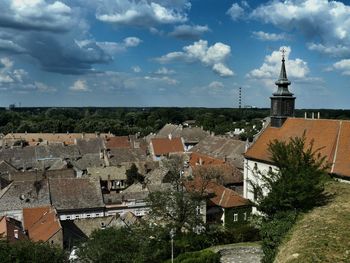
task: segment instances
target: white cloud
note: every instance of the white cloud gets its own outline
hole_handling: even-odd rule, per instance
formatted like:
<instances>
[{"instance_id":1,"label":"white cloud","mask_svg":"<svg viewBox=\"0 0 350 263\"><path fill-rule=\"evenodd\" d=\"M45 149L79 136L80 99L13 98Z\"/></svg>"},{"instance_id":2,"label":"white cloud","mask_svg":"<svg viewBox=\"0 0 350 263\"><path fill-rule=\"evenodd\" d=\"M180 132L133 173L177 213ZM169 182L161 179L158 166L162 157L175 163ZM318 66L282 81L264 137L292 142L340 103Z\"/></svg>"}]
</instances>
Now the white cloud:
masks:
<instances>
[{"instance_id":1,"label":"white cloud","mask_svg":"<svg viewBox=\"0 0 350 263\"><path fill-rule=\"evenodd\" d=\"M143 70L138 66L133 66L132 68L133 72L138 73L139 73Z\"/></svg>"},{"instance_id":2,"label":"white cloud","mask_svg":"<svg viewBox=\"0 0 350 263\"><path fill-rule=\"evenodd\" d=\"M49 93L56 92L57 90L56 88L49 86L41 82L36 82L34 83L38 91L44 93Z\"/></svg>"},{"instance_id":3,"label":"white cloud","mask_svg":"<svg viewBox=\"0 0 350 263\"><path fill-rule=\"evenodd\" d=\"M176 85L180 82L178 80L171 78L167 76L159 77L145 76L144 79L150 81L161 82L165 83L169 85Z\"/></svg>"},{"instance_id":4,"label":"white cloud","mask_svg":"<svg viewBox=\"0 0 350 263\"><path fill-rule=\"evenodd\" d=\"M125 47L137 47L142 41L142 40L136 37L128 37L123 40Z\"/></svg>"},{"instance_id":5,"label":"white cloud","mask_svg":"<svg viewBox=\"0 0 350 263\"><path fill-rule=\"evenodd\" d=\"M110 55L114 55L121 52L125 52L128 48L135 47L137 47L141 42L142 44L142 40L136 37L127 37L121 42L107 42L109 41L101 42L97 42L93 39L75 40L75 43L81 48L88 48L91 46L97 46L103 50L105 52Z\"/></svg>"},{"instance_id":6,"label":"white cloud","mask_svg":"<svg viewBox=\"0 0 350 263\"><path fill-rule=\"evenodd\" d=\"M9 52L20 53L24 53L25 51L25 49L24 48L20 46L16 43L14 41L6 39L0 39L0 50L11 51Z\"/></svg>"},{"instance_id":7,"label":"white cloud","mask_svg":"<svg viewBox=\"0 0 350 263\"><path fill-rule=\"evenodd\" d=\"M307 0L303 1L291 0L282 2L276 1L272 1L257 8L250 14L251 18L258 19L284 29L291 30L295 29L303 33L307 38L312 39L314 43L308 45L309 49L317 51L328 55L337 56L350 55L350 50L344 48L350 45L350 7L339 1L315 0ZM337 53L332 53L333 50Z\"/></svg>"},{"instance_id":8,"label":"white cloud","mask_svg":"<svg viewBox=\"0 0 350 263\"><path fill-rule=\"evenodd\" d=\"M269 86L276 80L278 79L279 74L281 66L281 54L280 50L285 49L286 53L285 52L286 67L288 78L294 81L305 81L309 80L308 75L310 71L307 62L299 58L293 59L289 59L291 51L291 47L282 46L284 47L280 47L279 51L273 51L272 54L266 56L263 63L261 67L253 70L248 73L247 77L251 79L258 79L264 81L265 84Z\"/></svg>"},{"instance_id":9,"label":"white cloud","mask_svg":"<svg viewBox=\"0 0 350 263\"><path fill-rule=\"evenodd\" d=\"M26 29L50 31L67 31L73 23L72 10L68 5L60 1L56 1L52 3L48 2L48 3L44 0L10 0L8 1L1 1L0 6L0 10L2 10L2 16L0 20L0 26L19 29Z\"/></svg>"},{"instance_id":10,"label":"white cloud","mask_svg":"<svg viewBox=\"0 0 350 263\"><path fill-rule=\"evenodd\" d=\"M89 89L87 84L85 80L84 80L79 79L74 82L74 83L69 89L73 91L80 92L86 92L91 90Z\"/></svg>"},{"instance_id":11,"label":"white cloud","mask_svg":"<svg viewBox=\"0 0 350 263\"><path fill-rule=\"evenodd\" d=\"M176 26L174 29L169 35L179 39L188 40L195 40L199 39L202 34L207 32L211 30L209 28L207 25L203 26L199 25L178 25L180 26Z\"/></svg>"},{"instance_id":12,"label":"white cloud","mask_svg":"<svg viewBox=\"0 0 350 263\"><path fill-rule=\"evenodd\" d=\"M211 82L208 86L209 88L214 89L222 89L224 86L222 82L216 81Z\"/></svg>"},{"instance_id":13,"label":"white cloud","mask_svg":"<svg viewBox=\"0 0 350 263\"><path fill-rule=\"evenodd\" d=\"M344 75L350 76L350 59L344 59L342 60L341 60L333 64L333 68L342 72L343 76Z\"/></svg>"},{"instance_id":14,"label":"white cloud","mask_svg":"<svg viewBox=\"0 0 350 263\"><path fill-rule=\"evenodd\" d=\"M233 20L237 20L243 16L244 14L244 9L236 3L233 3L229 10L225 13L228 14L231 18Z\"/></svg>"},{"instance_id":15,"label":"white cloud","mask_svg":"<svg viewBox=\"0 0 350 263\"><path fill-rule=\"evenodd\" d=\"M126 0L122 1L107 2L108 4L99 7L96 17L98 20L119 25L128 25L144 27L148 27L152 25L179 23L187 21L187 16L186 12L190 7L186 1L177 7L169 5L171 4L166 5L165 1L157 1L161 3L154 1L137 1Z\"/></svg>"},{"instance_id":16,"label":"white cloud","mask_svg":"<svg viewBox=\"0 0 350 263\"><path fill-rule=\"evenodd\" d=\"M210 66L214 72L221 76L226 77L233 76L234 72L225 65L225 62L231 53L231 47L220 42L216 43L212 46L208 46L208 42L204 40L199 40L191 45L183 47L183 52L172 52L155 59L161 63L168 63L179 60L182 60L186 62L200 62L206 66Z\"/></svg>"},{"instance_id":17,"label":"white cloud","mask_svg":"<svg viewBox=\"0 0 350 263\"><path fill-rule=\"evenodd\" d=\"M253 31L252 34L253 37L259 40L266 41L271 41L286 40L288 39L285 34L281 34L269 33L261 31Z\"/></svg>"},{"instance_id":18,"label":"white cloud","mask_svg":"<svg viewBox=\"0 0 350 263\"><path fill-rule=\"evenodd\" d=\"M163 67L159 68L156 72L155 70L155 74L160 75L169 75L177 73L173 70L171 70L165 67Z\"/></svg>"}]
</instances>

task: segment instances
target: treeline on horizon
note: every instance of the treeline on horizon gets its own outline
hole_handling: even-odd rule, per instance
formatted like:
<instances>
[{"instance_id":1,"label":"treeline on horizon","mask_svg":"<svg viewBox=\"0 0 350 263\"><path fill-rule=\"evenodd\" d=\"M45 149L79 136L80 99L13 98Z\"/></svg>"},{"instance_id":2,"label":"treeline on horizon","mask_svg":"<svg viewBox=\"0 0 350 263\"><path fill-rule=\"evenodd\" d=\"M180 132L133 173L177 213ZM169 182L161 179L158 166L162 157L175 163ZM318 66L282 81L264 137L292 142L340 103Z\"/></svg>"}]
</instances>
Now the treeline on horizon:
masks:
<instances>
[{"instance_id":1,"label":"treeline on horizon","mask_svg":"<svg viewBox=\"0 0 350 263\"><path fill-rule=\"evenodd\" d=\"M245 128L248 122L250 124L270 115L270 109L248 108L180 108L176 107L162 108L100 108L96 107L68 108L44 108L46 107L27 108L22 107L9 110L4 109L0 109L0 132L5 134L13 132L54 132L58 133L75 132L85 132L89 133L98 132L110 132L116 135L126 135L139 133L144 136L152 132L156 132L163 127L167 123L180 124L188 120L196 120L196 125L201 126L206 130L212 131L216 134L223 134L236 128ZM316 118L319 111L322 118L329 119L350 119L350 110L312 109L300 109L296 111L296 117L304 117L304 113L307 112L310 119L312 111Z\"/></svg>"}]
</instances>

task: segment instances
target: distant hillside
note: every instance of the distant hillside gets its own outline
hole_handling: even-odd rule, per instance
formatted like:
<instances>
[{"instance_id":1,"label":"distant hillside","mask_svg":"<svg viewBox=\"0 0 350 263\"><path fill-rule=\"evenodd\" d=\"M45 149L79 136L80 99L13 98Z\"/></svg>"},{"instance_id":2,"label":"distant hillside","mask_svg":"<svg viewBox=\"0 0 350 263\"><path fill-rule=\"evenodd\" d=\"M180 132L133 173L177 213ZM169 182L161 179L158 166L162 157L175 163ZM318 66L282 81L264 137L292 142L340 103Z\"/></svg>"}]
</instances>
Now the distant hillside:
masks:
<instances>
[{"instance_id":1,"label":"distant hillside","mask_svg":"<svg viewBox=\"0 0 350 263\"><path fill-rule=\"evenodd\" d=\"M325 206L316 208L302 217L292 229L282 245L276 258L275 262L281 263L304 262L350 262L350 184L336 182L332 182L327 185L326 189L330 194L334 195L330 202Z\"/></svg>"}]
</instances>

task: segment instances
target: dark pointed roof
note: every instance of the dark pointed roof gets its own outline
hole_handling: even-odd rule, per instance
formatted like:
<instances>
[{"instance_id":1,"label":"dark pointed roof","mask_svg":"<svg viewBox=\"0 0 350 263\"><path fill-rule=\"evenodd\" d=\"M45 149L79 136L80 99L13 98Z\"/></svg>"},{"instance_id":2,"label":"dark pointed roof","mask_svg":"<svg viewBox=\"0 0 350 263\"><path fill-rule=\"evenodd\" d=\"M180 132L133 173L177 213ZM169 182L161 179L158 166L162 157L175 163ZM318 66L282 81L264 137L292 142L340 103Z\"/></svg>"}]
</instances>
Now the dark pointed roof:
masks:
<instances>
[{"instance_id":1,"label":"dark pointed roof","mask_svg":"<svg viewBox=\"0 0 350 263\"><path fill-rule=\"evenodd\" d=\"M282 62L279 79L274 83L278 86L278 88L277 92L273 93L274 96L290 96L294 95L288 90L288 86L292 83L288 80L285 64L285 59L284 54L283 52L282 58Z\"/></svg>"}]
</instances>

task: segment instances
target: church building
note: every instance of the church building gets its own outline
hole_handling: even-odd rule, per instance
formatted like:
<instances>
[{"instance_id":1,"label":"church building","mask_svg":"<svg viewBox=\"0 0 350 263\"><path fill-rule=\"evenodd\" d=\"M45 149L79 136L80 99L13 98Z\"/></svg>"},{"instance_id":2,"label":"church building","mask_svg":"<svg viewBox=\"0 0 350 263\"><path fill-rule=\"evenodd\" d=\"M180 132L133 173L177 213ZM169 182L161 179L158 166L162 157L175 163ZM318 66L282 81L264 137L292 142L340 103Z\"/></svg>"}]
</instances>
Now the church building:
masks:
<instances>
[{"instance_id":1,"label":"church building","mask_svg":"<svg viewBox=\"0 0 350 263\"><path fill-rule=\"evenodd\" d=\"M244 155L244 186L243 193L245 198L255 201L256 199L252 185L248 182L260 183L257 172L266 173L271 169L276 169L270 158L270 154L268 150L269 143L274 140L287 141L291 138L296 137L301 137L305 132L306 146L312 141L314 142L314 149L320 149L321 155L326 157L326 159L331 166L329 171L330 175L341 180L345 180L350 182L350 121L346 120L336 120L308 118L294 118L295 97L287 88L292 83L288 80L286 69L284 56L282 56L282 61L281 70L279 78L275 83L278 88L271 98L271 123L259 136L253 144L249 147Z\"/></svg>"}]
</instances>

